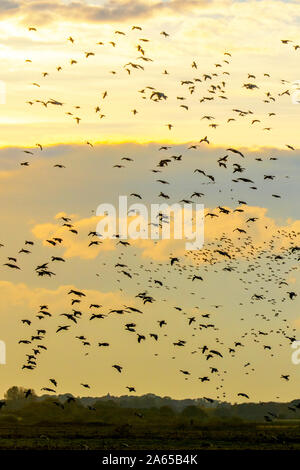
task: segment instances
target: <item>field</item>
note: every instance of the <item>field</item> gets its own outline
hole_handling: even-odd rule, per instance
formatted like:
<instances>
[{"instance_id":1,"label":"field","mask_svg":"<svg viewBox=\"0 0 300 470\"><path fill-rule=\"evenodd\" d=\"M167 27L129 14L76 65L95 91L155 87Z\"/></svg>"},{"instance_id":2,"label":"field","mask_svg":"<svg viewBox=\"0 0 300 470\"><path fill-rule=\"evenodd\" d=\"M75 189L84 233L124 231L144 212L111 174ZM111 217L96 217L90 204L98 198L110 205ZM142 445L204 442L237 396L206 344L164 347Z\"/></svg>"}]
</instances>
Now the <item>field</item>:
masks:
<instances>
[{"instance_id":1,"label":"field","mask_svg":"<svg viewBox=\"0 0 300 470\"><path fill-rule=\"evenodd\" d=\"M85 424L77 423L64 423L57 425L46 423L41 423L36 425L0 424L0 450L112 450L178 450L182 449L189 450L195 449L216 450L300 450L300 420L284 420L284 422L268 423L257 423L210 425L180 425L176 427L172 426L153 426L142 423L133 426L129 425L117 426L102 422Z\"/></svg>"}]
</instances>

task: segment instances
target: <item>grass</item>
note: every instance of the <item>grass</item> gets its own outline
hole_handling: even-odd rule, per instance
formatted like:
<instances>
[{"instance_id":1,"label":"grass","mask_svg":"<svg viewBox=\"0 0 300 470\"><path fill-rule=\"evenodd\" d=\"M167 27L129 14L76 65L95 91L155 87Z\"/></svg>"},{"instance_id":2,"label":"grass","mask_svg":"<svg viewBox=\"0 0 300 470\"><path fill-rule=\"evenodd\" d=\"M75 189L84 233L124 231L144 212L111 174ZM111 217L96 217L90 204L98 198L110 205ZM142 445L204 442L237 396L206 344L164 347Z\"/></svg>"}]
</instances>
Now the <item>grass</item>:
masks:
<instances>
[{"instance_id":1,"label":"grass","mask_svg":"<svg viewBox=\"0 0 300 470\"><path fill-rule=\"evenodd\" d=\"M84 449L95 450L155 450L206 449L239 450L243 449L262 450L300 450L300 421L291 420L287 423L279 421L274 423L249 423L230 425L224 424L212 425L173 425L175 424L158 425L144 422L140 423L116 425L109 423L62 423L58 425L51 423L40 423L33 426L19 423L9 424L0 423L0 450L24 449L33 450L80 450Z\"/></svg>"}]
</instances>

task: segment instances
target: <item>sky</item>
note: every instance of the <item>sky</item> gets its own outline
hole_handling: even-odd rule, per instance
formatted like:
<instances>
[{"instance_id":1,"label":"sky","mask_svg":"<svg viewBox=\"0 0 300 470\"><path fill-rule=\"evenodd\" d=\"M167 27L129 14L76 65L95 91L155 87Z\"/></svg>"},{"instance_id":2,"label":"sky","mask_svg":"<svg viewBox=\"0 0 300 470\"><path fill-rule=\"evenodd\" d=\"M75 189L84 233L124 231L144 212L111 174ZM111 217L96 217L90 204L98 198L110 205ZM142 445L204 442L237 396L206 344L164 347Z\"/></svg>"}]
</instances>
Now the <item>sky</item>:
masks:
<instances>
[{"instance_id":1,"label":"sky","mask_svg":"<svg viewBox=\"0 0 300 470\"><path fill-rule=\"evenodd\" d=\"M127 394L126 386L135 386L137 394L151 393L176 398L209 396L233 402L244 401L236 393L247 392L252 401L297 399L300 368L291 362L291 337L299 337L299 297L289 298L287 292L296 292L299 275L296 255L291 253L291 246L299 246L300 221L297 201L299 190L299 109L294 83L298 78L299 5L291 1L174 0L156 1L28 1L6 0L0 3L0 35L1 81L6 91L0 101L0 191L2 204L0 290L1 318L0 339L6 342L7 362L0 366L2 396L12 384L34 389L39 394L53 376L58 382L57 393L98 396ZM129 195L129 203L143 202L148 205L163 202L160 192L170 195L170 204L190 198L195 191L204 195L192 200L205 205L205 240L203 249L196 253L187 252L182 240L132 240L127 248L110 239L91 247L89 232L95 230L99 221L96 212L99 203L117 204L119 195L139 194L143 201ZM40 343L48 347L37 356L34 370L21 369L36 343L18 344L36 334L37 329L47 330ZM82 290L86 295L76 306L82 313L77 323L59 315L72 312L70 289ZM205 345L222 352L223 358L206 359L200 348ZM47 261L54 276L38 276L35 267ZM126 305L141 309L144 313L109 313ZM52 317L36 318L41 304L47 304ZM156 300L145 305L136 295L144 290ZM68 217L78 233L70 232L60 217ZM7 267L8 257L16 257L20 270ZM232 261L216 254L215 249L230 250ZM135 333L124 330L129 321L137 324ZM103 313L106 318L90 320L91 313ZM124 264L131 277L114 266L118 263ZM55 237L64 239L54 246L46 241ZM197 168L214 177L213 181L196 172ZM56 332L59 325L70 325L69 331ZM157 166L163 158L171 160L166 167ZM226 169L217 162L227 154ZM246 169L241 173L232 173L237 164ZM88 306L95 303L103 305L98 312ZM76 336L83 335L90 344L85 346ZM184 347L173 346L180 339L187 341ZM251 183L231 180L246 176ZM209 375L211 381L202 383L198 378ZM51 261L51 256L62 257L65 262ZM211 374L209 366L219 368L216 376ZM122 364L121 375L111 365ZM109 342L110 346L99 348L97 342ZM171 268L171 256L180 258ZM147 337L138 344L137 333ZM159 335L158 341L148 336L151 332ZM158 322L163 319L168 323L160 329ZM205 280L192 281L194 273ZM255 294L264 296L262 300L252 300ZM220 212L220 206L230 211L229 215ZM21 319L31 319L31 325L23 324ZM281 378L281 374L290 375L289 382ZM25 240L33 241L35 245L24 245ZM31 253L18 253L23 247ZM164 93L160 100L154 92ZM243 226L245 234L235 231ZM210 144L198 141L206 137ZM80 383L89 383L88 391ZM213 328L199 325L213 323ZM237 148L243 155L230 151ZM190 371L187 377L180 370ZM189 325L191 316L197 320Z\"/></svg>"}]
</instances>

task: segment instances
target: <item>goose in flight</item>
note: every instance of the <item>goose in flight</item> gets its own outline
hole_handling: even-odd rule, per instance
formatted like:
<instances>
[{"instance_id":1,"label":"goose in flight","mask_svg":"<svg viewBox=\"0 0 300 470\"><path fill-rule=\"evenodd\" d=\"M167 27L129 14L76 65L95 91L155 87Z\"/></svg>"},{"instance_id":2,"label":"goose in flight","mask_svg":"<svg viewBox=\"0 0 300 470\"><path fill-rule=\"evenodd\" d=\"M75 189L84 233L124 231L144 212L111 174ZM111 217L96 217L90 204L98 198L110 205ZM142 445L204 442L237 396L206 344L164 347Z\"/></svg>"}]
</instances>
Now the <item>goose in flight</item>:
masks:
<instances>
[{"instance_id":1,"label":"goose in flight","mask_svg":"<svg viewBox=\"0 0 300 470\"><path fill-rule=\"evenodd\" d=\"M232 148L229 148L225 150L230 151L243 157L243 158L245 157L243 153L240 151L236 149Z\"/></svg>"},{"instance_id":2,"label":"goose in flight","mask_svg":"<svg viewBox=\"0 0 300 470\"><path fill-rule=\"evenodd\" d=\"M56 390L46 387L42 387L44 388L41 388L41 390L49 392L56 393Z\"/></svg>"},{"instance_id":3,"label":"goose in flight","mask_svg":"<svg viewBox=\"0 0 300 470\"><path fill-rule=\"evenodd\" d=\"M60 332L61 331L68 331L68 330L70 327L70 325L66 325L64 326L59 326L57 330L56 329L56 333Z\"/></svg>"},{"instance_id":4,"label":"goose in flight","mask_svg":"<svg viewBox=\"0 0 300 470\"><path fill-rule=\"evenodd\" d=\"M72 294L76 295L80 297L85 297L86 295L86 294L80 291L75 290L71 289L68 293L68 294Z\"/></svg>"},{"instance_id":5,"label":"goose in flight","mask_svg":"<svg viewBox=\"0 0 300 470\"><path fill-rule=\"evenodd\" d=\"M20 270L21 268L18 266L14 264L10 263L5 263L2 265L7 266L12 269L16 269Z\"/></svg>"},{"instance_id":6,"label":"goose in flight","mask_svg":"<svg viewBox=\"0 0 300 470\"><path fill-rule=\"evenodd\" d=\"M214 251L218 253L221 255L230 259L231 259L231 257L228 252L221 250L218 249Z\"/></svg>"},{"instance_id":7,"label":"goose in flight","mask_svg":"<svg viewBox=\"0 0 300 470\"><path fill-rule=\"evenodd\" d=\"M246 394L241 392L236 395L243 397L244 397L248 399L249 399L249 396Z\"/></svg>"},{"instance_id":8,"label":"goose in flight","mask_svg":"<svg viewBox=\"0 0 300 470\"><path fill-rule=\"evenodd\" d=\"M180 368L180 372L185 375L190 375L190 372L185 370L181 370Z\"/></svg>"}]
</instances>

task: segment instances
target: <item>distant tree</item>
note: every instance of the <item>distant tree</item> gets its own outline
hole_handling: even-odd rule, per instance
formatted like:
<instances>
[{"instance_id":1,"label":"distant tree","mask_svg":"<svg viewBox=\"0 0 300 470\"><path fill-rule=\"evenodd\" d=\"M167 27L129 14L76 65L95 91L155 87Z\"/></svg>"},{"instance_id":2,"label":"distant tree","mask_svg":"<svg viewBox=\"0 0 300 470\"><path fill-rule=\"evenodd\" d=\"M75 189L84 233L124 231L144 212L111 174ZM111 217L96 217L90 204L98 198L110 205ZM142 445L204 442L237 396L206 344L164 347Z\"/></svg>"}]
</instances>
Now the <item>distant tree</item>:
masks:
<instances>
[{"instance_id":1,"label":"distant tree","mask_svg":"<svg viewBox=\"0 0 300 470\"><path fill-rule=\"evenodd\" d=\"M5 400L12 401L22 400L25 399L25 395L28 389L24 388L25 387L12 386L5 392L4 396ZM36 397L34 390L31 390L31 393L29 397Z\"/></svg>"},{"instance_id":2,"label":"distant tree","mask_svg":"<svg viewBox=\"0 0 300 470\"><path fill-rule=\"evenodd\" d=\"M26 399L26 393L28 389L22 387L14 386L12 387L11 387L5 392L4 397L6 401L6 410L8 411L19 410L30 403L35 402L37 397L34 391L32 390L29 396Z\"/></svg>"},{"instance_id":3,"label":"distant tree","mask_svg":"<svg viewBox=\"0 0 300 470\"><path fill-rule=\"evenodd\" d=\"M215 416L221 418L228 418L233 416L234 415L234 411L232 407L219 405L216 408L214 411Z\"/></svg>"},{"instance_id":4,"label":"distant tree","mask_svg":"<svg viewBox=\"0 0 300 470\"><path fill-rule=\"evenodd\" d=\"M196 418L200 419L206 417L206 415L205 411L201 408L197 406L193 405L189 405L182 410L181 415L190 418Z\"/></svg>"},{"instance_id":5,"label":"distant tree","mask_svg":"<svg viewBox=\"0 0 300 470\"><path fill-rule=\"evenodd\" d=\"M174 410L169 406L165 405L159 408L159 413L164 416L173 416L175 414Z\"/></svg>"}]
</instances>

